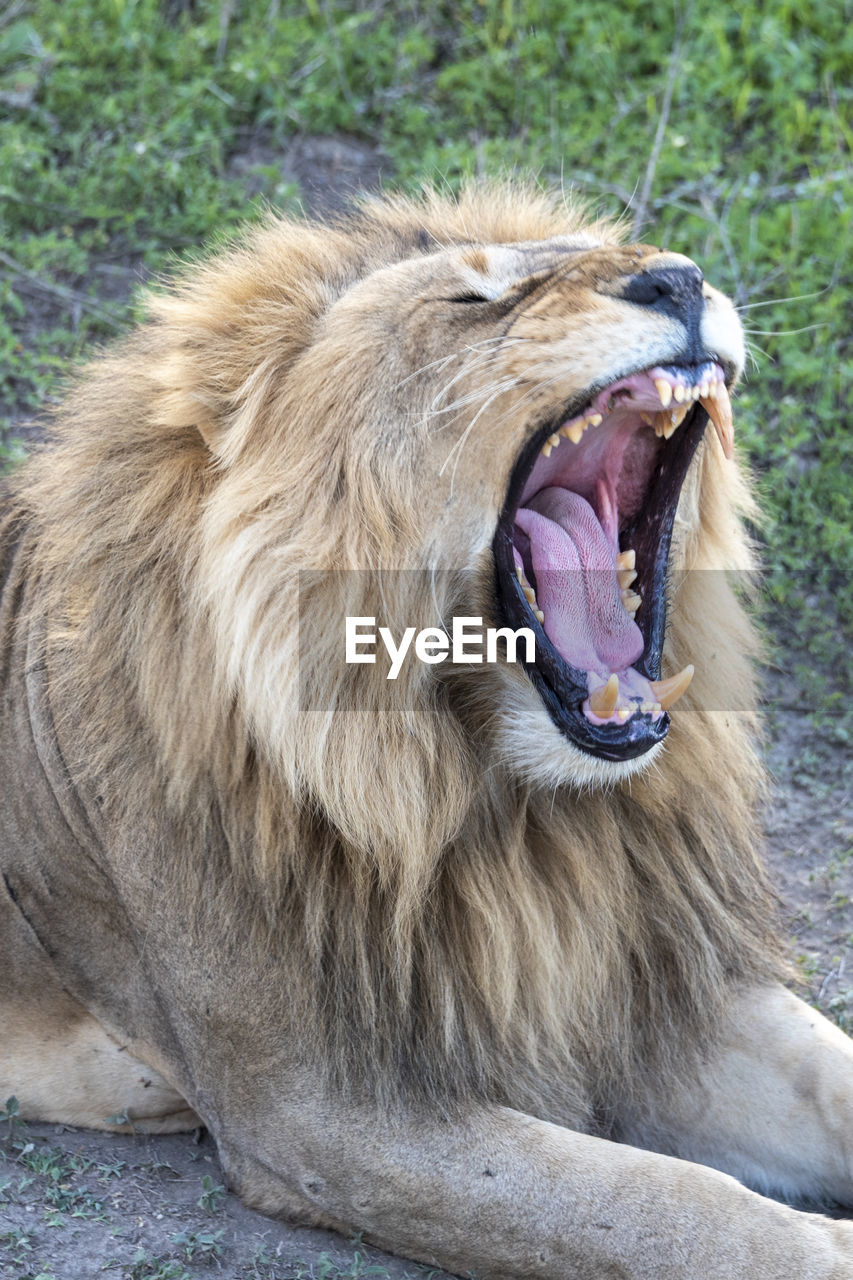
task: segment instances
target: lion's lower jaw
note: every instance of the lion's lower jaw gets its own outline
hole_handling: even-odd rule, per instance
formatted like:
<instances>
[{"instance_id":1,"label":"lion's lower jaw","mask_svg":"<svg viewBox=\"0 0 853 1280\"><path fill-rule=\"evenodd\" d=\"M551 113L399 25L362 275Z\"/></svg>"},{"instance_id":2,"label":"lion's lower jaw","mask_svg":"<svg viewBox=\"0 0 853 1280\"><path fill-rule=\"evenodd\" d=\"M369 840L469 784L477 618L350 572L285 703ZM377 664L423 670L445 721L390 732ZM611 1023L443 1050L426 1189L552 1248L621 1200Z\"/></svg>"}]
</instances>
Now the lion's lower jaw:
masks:
<instances>
[{"instance_id":1,"label":"lion's lower jaw","mask_svg":"<svg viewBox=\"0 0 853 1280\"><path fill-rule=\"evenodd\" d=\"M513 681L509 687L503 686L500 712L497 717L497 756L510 772L529 785L551 789L565 785L585 790L606 788L646 770L659 757L665 746L665 742L658 743L641 756L623 761L608 761L594 757L572 745L554 724L532 686Z\"/></svg>"}]
</instances>

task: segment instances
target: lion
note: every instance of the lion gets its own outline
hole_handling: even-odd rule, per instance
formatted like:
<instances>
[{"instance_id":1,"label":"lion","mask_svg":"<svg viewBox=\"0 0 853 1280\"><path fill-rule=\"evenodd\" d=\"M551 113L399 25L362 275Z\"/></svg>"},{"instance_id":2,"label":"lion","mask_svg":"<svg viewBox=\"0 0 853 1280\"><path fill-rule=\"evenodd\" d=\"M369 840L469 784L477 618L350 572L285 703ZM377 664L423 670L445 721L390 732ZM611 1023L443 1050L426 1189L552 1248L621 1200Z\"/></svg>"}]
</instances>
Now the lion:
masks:
<instances>
[{"instance_id":1,"label":"lion","mask_svg":"<svg viewBox=\"0 0 853 1280\"><path fill-rule=\"evenodd\" d=\"M640 242L537 188L510 182L418 197L377 197L326 223L273 216L151 297L146 320L81 373L57 417L54 440L9 481L0 546L2 714L0 1096L16 1095L23 1117L103 1128L210 1129L230 1183L249 1205L297 1223L354 1232L399 1255L478 1277L832 1280L853 1277L853 1225L806 1209L853 1204L853 1042L784 986L788 972L758 846L753 629L741 596L755 560L744 526L752 497L734 450L731 393L745 362L738 314L687 256ZM493 628L495 652L447 647L458 620ZM418 636L394 675L378 637Z\"/></svg>"}]
</instances>

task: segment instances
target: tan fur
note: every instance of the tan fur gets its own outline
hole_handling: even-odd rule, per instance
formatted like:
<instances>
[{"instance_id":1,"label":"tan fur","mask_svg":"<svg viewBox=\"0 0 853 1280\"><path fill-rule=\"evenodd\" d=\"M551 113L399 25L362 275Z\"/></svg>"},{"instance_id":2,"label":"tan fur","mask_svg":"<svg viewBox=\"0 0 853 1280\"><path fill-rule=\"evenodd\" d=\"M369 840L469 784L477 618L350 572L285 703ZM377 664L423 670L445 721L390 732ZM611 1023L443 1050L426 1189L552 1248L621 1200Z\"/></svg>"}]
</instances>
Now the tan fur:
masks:
<instances>
[{"instance_id":1,"label":"tan fur","mask_svg":"<svg viewBox=\"0 0 853 1280\"><path fill-rule=\"evenodd\" d=\"M390 692L384 668L342 664L344 614L376 615L396 632L460 614L492 615L491 541L517 452L555 405L678 349L671 319L627 314L619 281L672 255L620 245L617 233L528 188L472 188L461 199L383 200L329 227L272 220L150 301L151 319L86 371L60 414L56 444L17 479L5 536L21 602L10 627L48 706L58 757L44 769L66 769L93 884L85 899L96 925L58 947L76 997L111 1028L126 1024L164 1056L164 1077L213 1128L234 1181L259 1205L308 1220L358 1227L359 1213L269 1183L251 1164L270 1127L267 1077L284 1071L278 1098L300 1095L305 1078L355 1135L358 1108L455 1124L496 1106L604 1137L651 1103L662 1078L674 1089L700 1072L739 991L782 971L757 846L751 628L721 570L751 571L752 557L739 520L750 501L742 478L711 437L702 447L683 491L672 558L682 577L668 622L665 674L693 661L698 676L676 710L666 747L630 768L593 761L561 739L522 670L406 666ZM42 946L55 906L29 856L9 870L14 897ZM542 281L510 318L477 319L453 294L501 297L533 270ZM98 977L117 932L140 958L132 992ZM567 1264L502 1264L476 1247L466 1263L492 1274L568 1276ZM373 1226L389 1246L424 1257L432 1236ZM708 325L738 329L726 300L706 289ZM307 1099L291 1149L310 1148ZM459 1266L466 1260L436 1238L436 1255Z\"/></svg>"}]
</instances>

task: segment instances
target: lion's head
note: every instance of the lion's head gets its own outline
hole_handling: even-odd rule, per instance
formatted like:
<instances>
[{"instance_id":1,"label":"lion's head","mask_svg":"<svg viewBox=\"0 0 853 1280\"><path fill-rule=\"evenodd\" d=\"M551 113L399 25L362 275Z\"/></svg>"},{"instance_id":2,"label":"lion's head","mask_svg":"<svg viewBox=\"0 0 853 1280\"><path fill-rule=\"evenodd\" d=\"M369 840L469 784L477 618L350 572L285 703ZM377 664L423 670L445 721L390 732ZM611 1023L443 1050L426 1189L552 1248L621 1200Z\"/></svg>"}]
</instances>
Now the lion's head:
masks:
<instances>
[{"instance_id":1,"label":"lion's head","mask_svg":"<svg viewBox=\"0 0 853 1280\"><path fill-rule=\"evenodd\" d=\"M457 204L437 199L369 203L346 224L324 229L276 223L155 308L171 341L168 357L153 365L163 422L198 427L212 451L221 481L205 513L207 603L217 620L221 655L262 739L292 763L298 737L282 708L341 713L358 705L384 724L397 708L401 725L412 700L447 698L455 709L476 704L476 731L527 780L542 783L614 781L653 759L669 728L668 710L699 666L694 698L715 706L703 637L679 632L677 601L667 642L666 591L674 569L745 567L747 560L733 513L742 496L732 457L730 389L743 367L743 338L735 311L686 257L645 245L624 246L610 226L589 223L557 201L525 191L490 188L471 191ZM410 663L395 685L385 683L387 667L343 669L344 614L374 616L398 635L407 626L445 626L460 613L536 633L535 662L489 671ZM282 575L305 570L361 573L349 583L300 578L282 599ZM298 697L292 638L297 595L302 607ZM680 663L660 678L663 652ZM683 614L696 613L687 584Z\"/></svg>"}]
</instances>

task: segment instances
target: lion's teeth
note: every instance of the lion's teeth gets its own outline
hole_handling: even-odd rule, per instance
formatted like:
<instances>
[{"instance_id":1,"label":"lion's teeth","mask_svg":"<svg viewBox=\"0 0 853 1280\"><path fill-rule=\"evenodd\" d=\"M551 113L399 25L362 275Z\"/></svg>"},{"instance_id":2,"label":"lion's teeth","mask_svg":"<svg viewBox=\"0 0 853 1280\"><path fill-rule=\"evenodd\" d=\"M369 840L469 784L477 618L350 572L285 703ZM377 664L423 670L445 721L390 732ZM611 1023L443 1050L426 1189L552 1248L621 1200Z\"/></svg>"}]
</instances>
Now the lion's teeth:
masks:
<instances>
[{"instance_id":1,"label":"lion's teeth","mask_svg":"<svg viewBox=\"0 0 853 1280\"><path fill-rule=\"evenodd\" d=\"M634 569L636 566L636 554L634 549L629 548L619 553L616 558L616 565L618 569Z\"/></svg>"},{"instance_id":2,"label":"lion's teeth","mask_svg":"<svg viewBox=\"0 0 853 1280\"><path fill-rule=\"evenodd\" d=\"M627 588L622 588L621 593L622 603L627 612L633 615L637 612L642 602L641 596Z\"/></svg>"},{"instance_id":3,"label":"lion's teeth","mask_svg":"<svg viewBox=\"0 0 853 1280\"><path fill-rule=\"evenodd\" d=\"M623 589L631 586L637 577L637 573L635 569L626 569L617 571L617 579L619 586Z\"/></svg>"},{"instance_id":4,"label":"lion's teeth","mask_svg":"<svg viewBox=\"0 0 853 1280\"><path fill-rule=\"evenodd\" d=\"M532 605L535 604L536 600L535 590L530 585L525 583L522 589L528 604Z\"/></svg>"},{"instance_id":5,"label":"lion's teeth","mask_svg":"<svg viewBox=\"0 0 853 1280\"><path fill-rule=\"evenodd\" d=\"M583 420L572 424L566 429L565 433L571 442L575 444L579 443L583 435L586 428L586 424Z\"/></svg>"},{"instance_id":6,"label":"lion's teeth","mask_svg":"<svg viewBox=\"0 0 853 1280\"><path fill-rule=\"evenodd\" d=\"M542 447L541 452L546 458L550 457L553 447L550 442L546 442Z\"/></svg>"},{"instance_id":7,"label":"lion's teeth","mask_svg":"<svg viewBox=\"0 0 853 1280\"><path fill-rule=\"evenodd\" d=\"M553 447L557 447L560 443L560 437L558 433L553 433L548 439L548 443L550 443Z\"/></svg>"},{"instance_id":8,"label":"lion's teeth","mask_svg":"<svg viewBox=\"0 0 853 1280\"><path fill-rule=\"evenodd\" d=\"M648 426L653 426L653 417L651 413L645 412L641 412L640 417L644 424Z\"/></svg>"},{"instance_id":9,"label":"lion's teeth","mask_svg":"<svg viewBox=\"0 0 853 1280\"><path fill-rule=\"evenodd\" d=\"M673 394L671 385L664 378L654 379L654 385L663 408L667 408L671 402Z\"/></svg>"},{"instance_id":10,"label":"lion's teeth","mask_svg":"<svg viewBox=\"0 0 853 1280\"><path fill-rule=\"evenodd\" d=\"M654 704L648 700L644 700L640 705L640 711L644 714L651 714L653 709Z\"/></svg>"},{"instance_id":11,"label":"lion's teeth","mask_svg":"<svg viewBox=\"0 0 853 1280\"><path fill-rule=\"evenodd\" d=\"M708 391L708 396L713 399L717 398L719 384L716 379L710 383Z\"/></svg>"},{"instance_id":12,"label":"lion's teeth","mask_svg":"<svg viewBox=\"0 0 853 1280\"><path fill-rule=\"evenodd\" d=\"M691 664L683 669L679 674L668 679L656 682L649 682L662 709L667 710L681 697L688 687L693 677L695 667Z\"/></svg>"},{"instance_id":13,"label":"lion's teeth","mask_svg":"<svg viewBox=\"0 0 853 1280\"><path fill-rule=\"evenodd\" d=\"M534 608L533 612L540 624L544 626L545 616L543 611L538 608Z\"/></svg>"},{"instance_id":14,"label":"lion's teeth","mask_svg":"<svg viewBox=\"0 0 853 1280\"><path fill-rule=\"evenodd\" d=\"M697 384L692 387L690 392L691 398L695 401L699 399L701 392L701 387Z\"/></svg>"},{"instance_id":15,"label":"lion's teeth","mask_svg":"<svg viewBox=\"0 0 853 1280\"><path fill-rule=\"evenodd\" d=\"M700 389L700 398L707 397L710 391L710 386L713 385L706 380L702 382Z\"/></svg>"},{"instance_id":16,"label":"lion's teeth","mask_svg":"<svg viewBox=\"0 0 853 1280\"><path fill-rule=\"evenodd\" d=\"M619 686L617 673L612 673L605 684L589 694L589 705L594 714L601 719L610 719L617 705L619 696Z\"/></svg>"},{"instance_id":17,"label":"lion's teeth","mask_svg":"<svg viewBox=\"0 0 853 1280\"><path fill-rule=\"evenodd\" d=\"M623 705L618 708L616 713L619 720L623 722L627 720L631 715L633 710L630 706Z\"/></svg>"},{"instance_id":18,"label":"lion's teeth","mask_svg":"<svg viewBox=\"0 0 853 1280\"><path fill-rule=\"evenodd\" d=\"M688 397L688 389L680 385L676 385L674 389L673 396L676 402L680 404L684 402Z\"/></svg>"},{"instance_id":19,"label":"lion's teeth","mask_svg":"<svg viewBox=\"0 0 853 1280\"><path fill-rule=\"evenodd\" d=\"M717 383L717 392L716 397L701 398L700 402L705 409L712 421L724 453L727 458L732 459L733 452L734 429L730 399L725 383Z\"/></svg>"},{"instance_id":20,"label":"lion's teeth","mask_svg":"<svg viewBox=\"0 0 853 1280\"><path fill-rule=\"evenodd\" d=\"M586 416L586 421L587 425L593 427L600 425L603 419L601 414L597 413L592 413Z\"/></svg>"}]
</instances>

